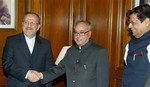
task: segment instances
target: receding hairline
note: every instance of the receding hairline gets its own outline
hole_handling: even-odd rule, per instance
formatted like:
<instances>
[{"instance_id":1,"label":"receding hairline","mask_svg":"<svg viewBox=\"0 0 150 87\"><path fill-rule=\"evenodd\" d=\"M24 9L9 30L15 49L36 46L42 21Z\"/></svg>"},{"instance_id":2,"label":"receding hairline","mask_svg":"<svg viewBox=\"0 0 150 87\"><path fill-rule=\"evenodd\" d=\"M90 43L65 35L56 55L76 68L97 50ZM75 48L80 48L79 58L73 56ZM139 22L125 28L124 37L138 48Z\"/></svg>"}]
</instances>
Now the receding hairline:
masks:
<instances>
[{"instance_id":1,"label":"receding hairline","mask_svg":"<svg viewBox=\"0 0 150 87\"><path fill-rule=\"evenodd\" d=\"M23 20L24 22L25 17L29 15L35 15L38 19L39 25L40 23L40 16L37 14L33 12L28 12L24 15Z\"/></svg>"},{"instance_id":2,"label":"receding hairline","mask_svg":"<svg viewBox=\"0 0 150 87\"><path fill-rule=\"evenodd\" d=\"M88 30L90 31L92 27L90 22L84 20L80 20L76 22L74 28L75 29L77 25L81 24L81 23L85 24Z\"/></svg>"}]
</instances>

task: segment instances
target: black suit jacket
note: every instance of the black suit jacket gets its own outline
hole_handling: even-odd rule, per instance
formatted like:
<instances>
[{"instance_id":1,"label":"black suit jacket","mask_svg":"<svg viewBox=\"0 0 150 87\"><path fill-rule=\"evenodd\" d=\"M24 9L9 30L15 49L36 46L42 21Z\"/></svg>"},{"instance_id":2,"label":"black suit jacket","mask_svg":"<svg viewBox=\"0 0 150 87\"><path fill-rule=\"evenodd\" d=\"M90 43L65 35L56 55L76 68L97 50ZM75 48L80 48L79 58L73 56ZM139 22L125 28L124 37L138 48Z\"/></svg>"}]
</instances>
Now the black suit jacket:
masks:
<instances>
[{"instance_id":1,"label":"black suit jacket","mask_svg":"<svg viewBox=\"0 0 150 87\"><path fill-rule=\"evenodd\" d=\"M50 83L43 85L39 82L33 83L30 82L26 79L25 78L26 75L28 70L35 70L41 72L47 70L47 69L52 67L54 64L53 56L51 48L49 41L48 41L43 38L39 36L36 36L36 38L34 48L32 54L30 54L30 52L28 48L27 44L25 40L24 34L20 34L12 36L11 36L7 38L3 53L3 65L4 69L8 75L8 77L6 87L51 87L52 84Z\"/></svg>"}]
</instances>

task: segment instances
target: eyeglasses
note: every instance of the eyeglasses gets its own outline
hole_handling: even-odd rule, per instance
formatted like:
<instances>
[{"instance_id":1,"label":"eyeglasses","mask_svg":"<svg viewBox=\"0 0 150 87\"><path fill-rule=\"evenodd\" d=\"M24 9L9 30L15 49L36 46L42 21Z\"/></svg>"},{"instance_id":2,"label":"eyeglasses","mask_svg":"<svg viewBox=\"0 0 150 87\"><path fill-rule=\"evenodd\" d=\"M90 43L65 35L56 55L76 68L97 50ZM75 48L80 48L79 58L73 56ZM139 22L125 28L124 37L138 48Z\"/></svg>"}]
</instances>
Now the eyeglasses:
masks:
<instances>
[{"instance_id":1,"label":"eyeglasses","mask_svg":"<svg viewBox=\"0 0 150 87\"><path fill-rule=\"evenodd\" d=\"M75 32L74 30L73 34L77 36L78 35L83 36L90 31L82 32Z\"/></svg>"},{"instance_id":2,"label":"eyeglasses","mask_svg":"<svg viewBox=\"0 0 150 87\"><path fill-rule=\"evenodd\" d=\"M31 25L35 26L36 24L40 24L38 23L33 21L31 22L24 21L23 23L26 25L30 24Z\"/></svg>"},{"instance_id":3,"label":"eyeglasses","mask_svg":"<svg viewBox=\"0 0 150 87\"><path fill-rule=\"evenodd\" d=\"M128 21L128 25L129 24L135 25L134 26L139 24L139 20L136 20L132 21Z\"/></svg>"}]
</instances>

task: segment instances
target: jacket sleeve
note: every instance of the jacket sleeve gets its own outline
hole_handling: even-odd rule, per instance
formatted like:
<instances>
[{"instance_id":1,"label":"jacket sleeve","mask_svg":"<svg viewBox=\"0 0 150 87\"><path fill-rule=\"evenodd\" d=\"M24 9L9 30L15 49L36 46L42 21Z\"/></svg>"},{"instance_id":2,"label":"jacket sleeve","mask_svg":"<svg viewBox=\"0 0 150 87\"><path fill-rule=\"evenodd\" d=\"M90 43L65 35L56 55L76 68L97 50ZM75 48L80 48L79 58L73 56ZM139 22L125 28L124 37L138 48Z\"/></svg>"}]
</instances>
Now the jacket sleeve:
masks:
<instances>
[{"instance_id":1,"label":"jacket sleeve","mask_svg":"<svg viewBox=\"0 0 150 87\"><path fill-rule=\"evenodd\" d=\"M46 71L42 72L43 76L43 79L41 80L42 84L45 84L60 76L64 74L65 72L65 67L63 63L63 59L58 65L53 67Z\"/></svg>"},{"instance_id":2,"label":"jacket sleeve","mask_svg":"<svg viewBox=\"0 0 150 87\"><path fill-rule=\"evenodd\" d=\"M107 53L106 53L105 49L102 49L98 52L97 59L96 73L97 75L97 87L109 87L109 80L110 76L109 78L110 74L110 66Z\"/></svg>"},{"instance_id":3,"label":"jacket sleeve","mask_svg":"<svg viewBox=\"0 0 150 87\"><path fill-rule=\"evenodd\" d=\"M144 87L149 87L150 85L150 65L146 74L145 82Z\"/></svg>"},{"instance_id":4,"label":"jacket sleeve","mask_svg":"<svg viewBox=\"0 0 150 87\"><path fill-rule=\"evenodd\" d=\"M13 45L14 43L8 38L7 38L5 46L3 52L2 60L4 69L6 72L6 73L15 78L21 81L25 81L25 79L26 81L25 76L28 70L19 66L15 63L14 64L13 56L14 58L13 52L14 54Z\"/></svg>"},{"instance_id":5,"label":"jacket sleeve","mask_svg":"<svg viewBox=\"0 0 150 87\"><path fill-rule=\"evenodd\" d=\"M48 50L49 51L46 58L46 67L45 67L45 70L48 70L49 68L52 68L54 65L53 53L52 53L51 45L49 45L49 47L48 48L50 49ZM45 87L52 87L52 82L48 82ZM50 44L50 43L49 43Z\"/></svg>"}]
</instances>

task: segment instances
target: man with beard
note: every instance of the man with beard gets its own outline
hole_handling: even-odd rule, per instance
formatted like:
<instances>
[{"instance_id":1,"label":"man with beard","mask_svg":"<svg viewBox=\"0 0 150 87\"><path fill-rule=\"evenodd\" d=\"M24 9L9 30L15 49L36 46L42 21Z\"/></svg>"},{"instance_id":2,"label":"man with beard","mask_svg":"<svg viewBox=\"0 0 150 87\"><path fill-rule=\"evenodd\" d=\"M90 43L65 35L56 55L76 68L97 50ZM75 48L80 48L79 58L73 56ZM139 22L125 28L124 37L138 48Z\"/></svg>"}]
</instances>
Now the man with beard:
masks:
<instances>
[{"instance_id":1,"label":"man with beard","mask_svg":"<svg viewBox=\"0 0 150 87\"><path fill-rule=\"evenodd\" d=\"M5 70L8 77L6 85L6 87L52 87L52 85L50 82L46 84L41 84L40 81L33 83L29 81L36 79L39 79L37 75L31 72L34 70L41 72L47 70L53 66L54 64L53 56L51 48L50 43L49 41L35 34L37 33L37 32L40 28L40 18L37 13L30 12L26 13L23 19L22 26L23 33L18 34L16 35L10 36L7 38L5 46L3 52L3 57L2 55L3 61L2 59L4 70Z\"/></svg>"}]
</instances>

